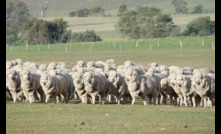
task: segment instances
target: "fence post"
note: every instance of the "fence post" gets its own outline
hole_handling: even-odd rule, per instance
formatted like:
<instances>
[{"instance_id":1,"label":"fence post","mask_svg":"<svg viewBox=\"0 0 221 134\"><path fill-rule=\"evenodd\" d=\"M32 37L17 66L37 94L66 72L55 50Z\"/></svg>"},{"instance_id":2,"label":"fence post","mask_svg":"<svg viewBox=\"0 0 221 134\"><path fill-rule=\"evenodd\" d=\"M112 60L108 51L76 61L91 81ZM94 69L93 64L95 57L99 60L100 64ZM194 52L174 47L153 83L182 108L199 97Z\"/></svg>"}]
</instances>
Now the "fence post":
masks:
<instances>
[{"instance_id":1,"label":"fence post","mask_svg":"<svg viewBox=\"0 0 221 134\"><path fill-rule=\"evenodd\" d=\"M181 40L179 40L181 49L182 51L183 47L182 49L182 44Z\"/></svg>"},{"instance_id":2,"label":"fence post","mask_svg":"<svg viewBox=\"0 0 221 134\"><path fill-rule=\"evenodd\" d=\"M26 52L28 49L28 45L26 41Z\"/></svg>"},{"instance_id":3,"label":"fence post","mask_svg":"<svg viewBox=\"0 0 221 134\"><path fill-rule=\"evenodd\" d=\"M136 47L138 47L138 41L136 41Z\"/></svg>"},{"instance_id":4,"label":"fence post","mask_svg":"<svg viewBox=\"0 0 221 134\"><path fill-rule=\"evenodd\" d=\"M158 42L158 48L160 45L158 40Z\"/></svg>"},{"instance_id":5,"label":"fence post","mask_svg":"<svg viewBox=\"0 0 221 134\"><path fill-rule=\"evenodd\" d=\"M114 49L116 45L115 46L115 40L113 46L114 44Z\"/></svg>"},{"instance_id":6,"label":"fence post","mask_svg":"<svg viewBox=\"0 0 221 134\"><path fill-rule=\"evenodd\" d=\"M152 50L151 47L151 42L150 45L150 52Z\"/></svg>"},{"instance_id":7,"label":"fence post","mask_svg":"<svg viewBox=\"0 0 221 134\"><path fill-rule=\"evenodd\" d=\"M48 45L48 49L50 49L50 42Z\"/></svg>"},{"instance_id":8,"label":"fence post","mask_svg":"<svg viewBox=\"0 0 221 134\"><path fill-rule=\"evenodd\" d=\"M204 46L204 40L202 40L202 46Z\"/></svg>"}]
</instances>

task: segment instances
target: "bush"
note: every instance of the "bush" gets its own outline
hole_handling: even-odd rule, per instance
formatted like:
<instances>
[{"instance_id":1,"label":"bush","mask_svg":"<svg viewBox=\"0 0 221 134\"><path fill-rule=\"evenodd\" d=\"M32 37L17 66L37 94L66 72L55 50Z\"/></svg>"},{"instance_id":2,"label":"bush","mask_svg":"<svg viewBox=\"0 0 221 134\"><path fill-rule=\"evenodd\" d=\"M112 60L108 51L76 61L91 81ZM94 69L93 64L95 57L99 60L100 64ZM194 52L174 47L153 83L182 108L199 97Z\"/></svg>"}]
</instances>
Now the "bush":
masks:
<instances>
[{"instance_id":1,"label":"bush","mask_svg":"<svg viewBox=\"0 0 221 134\"><path fill-rule=\"evenodd\" d=\"M101 41L103 40L99 37L101 36L96 35L95 31L93 30L87 30L84 32L74 32L72 35L72 37L71 41L76 42L92 42Z\"/></svg>"},{"instance_id":2,"label":"bush","mask_svg":"<svg viewBox=\"0 0 221 134\"><path fill-rule=\"evenodd\" d=\"M215 21L211 21L209 16L204 16L206 17L199 17L193 20L187 24L187 28L183 33L184 36L205 36L215 34Z\"/></svg>"}]
</instances>

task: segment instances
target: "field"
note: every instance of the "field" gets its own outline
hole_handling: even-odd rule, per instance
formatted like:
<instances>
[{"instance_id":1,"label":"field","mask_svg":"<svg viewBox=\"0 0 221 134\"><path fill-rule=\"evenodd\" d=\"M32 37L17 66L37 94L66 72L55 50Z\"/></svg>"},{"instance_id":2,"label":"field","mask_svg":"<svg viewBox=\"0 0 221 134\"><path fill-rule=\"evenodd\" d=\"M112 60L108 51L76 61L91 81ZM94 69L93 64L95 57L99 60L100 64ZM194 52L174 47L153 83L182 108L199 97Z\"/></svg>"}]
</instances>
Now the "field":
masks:
<instances>
[{"instance_id":1,"label":"field","mask_svg":"<svg viewBox=\"0 0 221 134\"><path fill-rule=\"evenodd\" d=\"M215 108L204 108L178 107L170 105L157 105L159 106L150 105L144 106L141 101L137 101L134 106L128 105L122 105L118 106L115 104L99 105L101 104L90 105L92 104L83 105L76 100L72 100L67 104L53 104L51 97L51 102L47 104L42 104L37 101L36 103L32 104L17 102L19 103L14 104L10 101L6 100L6 133L9 134L19 133L36 134L42 133L53 134L67 133L84 134L123 134L125 133L130 134L155 133L159 134L172 133L191 133L210 134L215 133Z\"/></svg>"},{"instance_id":2,"label":"field","mask_svg":"<svg viewBox=\"0 0 221 134\"><path fill-rule=\"evenodd\" d=\"M215 108L204 108L180 107L176 107L169 104L156 106L152 105L144 106L140 98L138 98L134 106L128 105L122 105L118 106L114 104L101 105L97 104L93 105L90 104L86 105L81 104L79 100L72 100L67 104L53 104L52 97L48 104L42 104L37 101L33 104L19 102L14 104L9 100L6 93L6 133L31 133L35 134L42 133L52 134L69 133L93 134L114 133L118 134L126 133L130 134L139 133L189 133L215 133ZM215 51L212 47L212 43L215 43L215 36L206 36L204 37L186 37L159 39L136 40L118 41L95 42L58 44L45 45L41 46L33 45L29 45L26 51L26 46L15 46L6 48L6 60L13 60L17 58L21 58L23 62L28 61L39 63L59 62L64 61L70 69L75 65L78 60L91 61L96 61L100 60L105 61L110 58L114 58L118 65L123 64L125 60L130 60L136 63L149 67L151 62L156 62L167 66L176 65L183 67L190 66L197 68L208 67L215 70ZM182 44L182 50L179 42L180 40Z\"/></svg>"},{"instance_id":3,"label":"field","mask_svg":"<svg viewBox=\"0 0 221 134\"><path fill-rule=\"evenodd\" d=\"M122 3L126 4L128 9L134 9L138 6L147 6L149 7L154 6L161 9L163 13L174 14L175 14L175 11L173 5L171 4L171 0L136 0L136 2L133 0L62 0L62 2L59 0L48 0L48 8L46 11L46 17L68 17L68 15L71 11L75 11L84 8L91 8L96 6L100 6L105 9L105 14L115 16L117 15L117 10L120 3ZM215 0L184 0L188 2L187 7L189 10L189 12L192 12L194 7L200 4L203 6L203 13L215 13ZM36 14L40 14L41 10L40 3L42 3L41 1L37 0L31 0L33 1L27 0L20 0L27 4L31 14L36 15Z\"/></svg>"},{"instance_id":4,"label":"field","mask_svg":"<svg viewBox=\"0 0 221 134\"><path fill-rule=\"evenodd\" d=\"M26 51L26 46L15 46L6 48L6 60L13 60L20 57L24 61L31 61L41 63L58 62L64 61L69 67L73 67L78 60L91 61L96 61L100 60L105 61L111 58L115 59L118 65L123 64L124 61L129 60L134 61L135 63L143 65L149 67L150 62L158 62L159 64L168 65L166 66L177 65L183 67L188 66L192 66L196 68L200 68L207 67L215 69L215 52L212 48L212 42L215 46L215 36L207 36L203 37L184 37L174 38L154 39L140 40L118 41L112 41L89 43L91 42L81 43L53 44L49 46L47 45L39 45L39 49L37 45L29 45ZM179 42L180 40L182 44L182 50ZM93 46L90 52L89 46Z\"/></svg>"}]
</instances>

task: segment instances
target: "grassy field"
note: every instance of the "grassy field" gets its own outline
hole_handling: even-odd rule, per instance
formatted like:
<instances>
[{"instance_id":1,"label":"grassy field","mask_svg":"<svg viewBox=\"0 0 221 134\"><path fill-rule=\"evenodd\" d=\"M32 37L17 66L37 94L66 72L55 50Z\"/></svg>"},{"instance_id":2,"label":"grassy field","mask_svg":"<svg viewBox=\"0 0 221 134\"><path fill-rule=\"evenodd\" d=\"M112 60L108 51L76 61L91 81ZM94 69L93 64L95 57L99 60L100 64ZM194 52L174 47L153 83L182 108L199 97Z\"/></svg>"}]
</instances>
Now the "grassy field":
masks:
<instances>
[{"instance_id":1,"label":"grassy field","mask_svg":"<svg viewBox=\"0 0 221 134\"><path fill-rule=\"evenodd\" d=\"M138 40L138 44L136 40L122 41L117 41L95 42L91 51L90 51L89 47L92 43L88 42L84 43L78 43L56 44L50 45L50 49L48 49L48 45L43 45L38 47L37 45L29 46L27 51L25 46L13 46L12 48L8 47L6 49L6 60L13 60L17 58L21 58L24 62L29 61L40 63L59 62L64 61L69 67L73 67L78 60L91 61L96 61L100 60L105 61L111 58L115 59L118 65L123 64L127 60L135 61L133 62L149 67L150 62L157 62L168 66L175 65L182 66L180 67L191 66L198 68L208 67L214 69L215 69L215 52L212 48L212 43L216 44L215 43L215 36L208 36L204 37L188 37L170 38L158 39ZM182 45L182 51L181 49L179 41L181 41ZM202 41L204 41L204 46L202 46ZM159 40L159 46L157 45Z\"/></svg>"},{"instance_id":2,"label":"grassy field","mask_svg":"<svg viewBox=\"0 0 221 134\"><path fill-rule=\"evenodd\" d=\"M83 105L77 100L72 100L67 104L53 104L51 97L50 103L44 104L37 102L32 104L19 102L13 105L12 101L6 100L6 133L9 134L19 133L36 134L42 133L53 134L58 134L62 133L66 134L70 133L83 134L122 134L126 133L128 134L157 133L161 134L170 133L191 133L210 134L215 133L215 108L204 108L178 107L167 104L168 105L157 105L159 106L150 105L144 106L140 100L136 101L135 106L127 105L122 105L118 106L115 104L99 105L101 104L90 105L92 104Z\"/></svg>"},{"instance_id":3,"label":"grassy field","mask_svg":"<svg viewBox=\"0 0 221 134\"><path fill-rule=\"evenodd\" d=\"M149 6L154 6L161 9L163 13L175 14L175 11L173 5L171 4L171 0L136 0L136 2L133 0L61 0L48 0L48 8L46 11L46 16L49 17L68 17L68 15L71 11L75 11L84 8L91 8L95 6L100 6L105 9L105 14L116 16L117 14L117 10L120 3L122 3L126 4L128 9L135 9L138 5L142 6L146 6L151 7ZM188 2L187 7L189 10L189 12L193 11L194 7L200 4L203 6L203 13L215 13L215 0L184 0ZM32 14L37 15L35 14L40 14L41 10L40 3L42 2L38 0L20 0L27 4L28 7L31 13Z\"/></svg>"},{"instance_id":4,"label":"grassy field","mask_svg":"<svg viewBox=\"0 0 221 134\"><path fill-rule=\"evenodd\" d=\"M54 104L51 97L49 104L42 104L37 101L33 104L19 102L14 104L9 100L6 93L6 133L11 134L19 133L36 134L42 133L53 134L58 134L62 133L67 134L71 133L82 134L121 134L125 133L129 134L158 133L156 134L175 133L200 133L211 134L215 133L215 108L208 108L176 107L169 104L156 106L152 105L144 106L140 98L138 98L134 106L128 105L122 105L118 106L114 104L101 105L97 104L93 105L90 104L86 105L81 104L79 100L72 100L67 104ZM215 42L215 36L208 36L204 37L185 37L158 39L138 40L137 47L136 46L136 40L122 41L118 41L94 42L92 51L89 51L89 45L93 45L89 42L83 43L78 43L56 44L50 45L49 50L47 45L42 46L32 45L31 44L26 51L26 46L15 46L6 48L6 60L13 60L19 58L21 58L23 62L28 61L39 63L59 62L63 61L71 68L75 65L78 60L91 61L96 61L100 60L105 61L110 58L114 58L118 65L123 64L125 60L130 60L134 62L149 67L150 62L156 62L167 66L176 65L183 67L190 66L197 68L207 67L215 69L215 52L210 43ZM182 40L183 49L180 48L179 40ZM202 46L202 40L204 40L204 46Z\"/></svg>"}]
</instances>

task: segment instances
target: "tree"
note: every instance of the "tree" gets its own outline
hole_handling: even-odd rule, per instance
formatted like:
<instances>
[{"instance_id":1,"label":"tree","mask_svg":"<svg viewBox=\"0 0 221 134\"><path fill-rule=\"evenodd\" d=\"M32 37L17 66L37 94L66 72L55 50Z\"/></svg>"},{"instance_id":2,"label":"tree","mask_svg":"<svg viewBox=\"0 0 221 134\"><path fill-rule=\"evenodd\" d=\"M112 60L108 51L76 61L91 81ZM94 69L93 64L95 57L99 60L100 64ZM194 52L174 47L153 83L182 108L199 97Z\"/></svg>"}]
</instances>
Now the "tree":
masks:
<instances>
[{"instance_id":1,"label":"tree","mask_svg":"<svg viewBox=\"0 0 221 134\"><path fill-rule=\"evenodd\" d=\"M48 7L48 1L45 0L44 2L40 3L41 11L40 18L41 16L41 18L45 16L45 12Z\"/></svg>"},{"instance_id":2,"label":"tree","mask_svg":"<svg viewBox=\"0 0 221 134\"><path fill-rule=\"evenodd\" d=\"M17 39L18 30L19 28L18 23L14 22L16 21L6 20L6 43L10 45L12 45Z\"/></svg>"},{"instance_id":3,"label":"tree","mask_svg":"<svg viewBox=\"0 0 221 134\"><path fill-rule=\"evenodd\" d=\"M21 28L26 21L30 18L30 14L28 9L24 2L20 2L22 1L7 0L6 3L6 43L8 43L10 45L15 44L15 43L19 38L18 39L18 34L20 34L20 32Z\"/></svg>"},{"instance_id":4,"label":"tree","mask_svg":"<svg viewBox=\"0 0 221 134\"><path fill-rule=\"evenodd\" d=\"M187 6L187 2L182 0L172 0L172 4L175 8L175 12L179 14L187 14L188 12L188 8L185 6Z\"/></svg>"},{"instance_id":5,"label":"tree","mask_svg":"<svg viewBox=\"0 0 221 134\"><path fill-rule=\"evenodd\" d=\"M106 9L104 9L99 6L97 6L90 9L90 14L93 16L105 16L105 12L104 14L105 10Z\"/></svg>"},{"instance_id":6,"label":"tree","mask_svg":"<svg viewBox=\"0 0 221 134\"><path fill-rule=\"evenodd\" d=\"M134 10L132 10L124 12L121 16L117 24L116 23L116 28L118 29L123 36L127 36L130 38L136 39L143 38L155 38L159 37L159 38L171 36L177 36L174 34L178 34L179 31L177 26L173 24L171 15L166 14L162 14L160 9L153 7L143 7L139 6Z\"/></svg>"},{"instance_id":7,"label":"tree","mask_svg":"<svg viewBox=\"0 0 221 134\"><path fill-rule=\"evenodd\" d=\"M24 30L28 31L28 42L32 44L41 44L54 43L59 42L64 43L70 40L71 34L71 30L67 31L68 23L62 19L61 18L57 19L55 19L52 21L47 21L35 18L33 18L25 24L23 28L24 28Z\"/></svg>"},{"instance_id":8,"label":"tree","mask_svg":"<svg viewBox=\"0 0 221 134\"><path fill-rule=\"evenodd\" d=\"M88 17L89 15L89 10L85 8L86 9L82 9L78 10L75 12L78 17Z\"/></svg>"},{"instance_id":9,"label":"tree","mask_svg":"<svg viewBox=\"0 0 221 134\"><path fill-rule=\"evenodd\" d=\"M72 35L72 41L75 42L92 42L101 41L103 40L99 37L101 36L96 35L95 31L93 30L87 30L84 32L74 32Z\"/></svg>"},{"instance_id":10,"label":"tree","mask_svg":"<svg viewBox=\"0 0 221 134\"><path fill-rule=\"evenodd\" d=\"M69 14L70 18L71 17L77 16L76 15L75 11L71 11Z\"/></svg>"},{"instance_id":11,"label":"tree","mask_svg":"<svg viewBox=\"0 0 221 134\"><path fill-rule=\"evenodd\" d=\"M120 5L119 3L118 10L118 16L120 16L125 12L127 11L127 5L122 3Z\"/></svg>"},{"instance_id":12,"label":"tree","mask_svg":"<svg viewBox=\"0 0 221 134\"><path fill-rule=\"evenodd\" d=\"M192 10L192 14L198 14L202 13L203 7L202 5L197 5L196 7L195 5L193 12Z\"/></svg>"},{"instance_id":13,"label":"tree","mask_svg":"<svg viewBox=\"0 0 221 134\"><path fill-rule=\"evenodd\" d=\"M184 30L183 35L188 36L205 36L215 34L215 21L211 21L209 16L204 16L206 17L199 17L193 20L187 24L187 28L188 29Z\"/></svg>"},{"instance_id":14,"label":"tree","mask_svg":"<svg viewBox=\"0 0 221 134\"><path fill-rule=\"evenodd\" d=\"M26 5L24 5L26 4L20 1L6 1L6 20L9 20L14 21L18 23L20 25L24 24L30 17L30 14L28 9Z\"/></svg>"}]
</instances>

